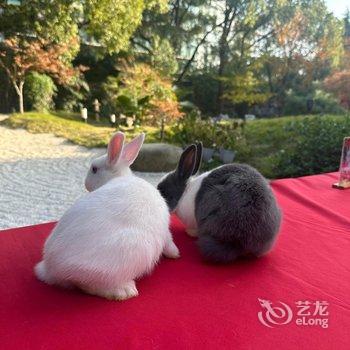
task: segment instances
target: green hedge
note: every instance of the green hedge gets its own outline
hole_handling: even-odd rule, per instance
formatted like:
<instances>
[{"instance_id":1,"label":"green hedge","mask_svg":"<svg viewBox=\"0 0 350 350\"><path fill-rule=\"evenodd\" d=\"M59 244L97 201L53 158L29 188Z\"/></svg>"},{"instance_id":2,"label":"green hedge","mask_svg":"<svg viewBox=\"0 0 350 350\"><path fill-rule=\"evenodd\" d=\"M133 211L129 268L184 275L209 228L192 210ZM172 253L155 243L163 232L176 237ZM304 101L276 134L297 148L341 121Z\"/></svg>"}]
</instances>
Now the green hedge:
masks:
<instances>
[{"instance_id":1,"label":"green hedge","mask_svg":"<svg viewBox=\"0 0 350 350\"><path fill-rule=\"evenodd\" d=\"M291 177L335 171L339 168L342 142L345 136L350 136L350 117L338 117L328 116L326 117L309 117L302 120L289 123L284 127L285 131L295 134L299 134L292 146L283 148L278 152L274 166L276 177Z\"/></svg>"},{"instance_id":2,"label":"green hedge","mask_svg":"<svg viewBox=\"0 0 350 350\"><path fill-rule=\"evenodd\" d=\"M195 113L187 115L173 126L173 143L179 144L183 146L187 145L193 142L200 141L203 143L204 147L213 148L235 149L242 139L243 133L243 124L242 120L235 119L228 121L222 121L215 123L208 119L200 119Z\"/></svg>"},{"instance_id":3,"label":"green hedge","mask_svg":"<svg viewBox=\"0 0 350 350\"><path fill-rule=\"evenodd\" d=\"M238 151L237 160L249 163L257 168L266 176L270 178L274 178L293 177L320 173L334 171L338 169L340 160L342 141L345 136L350 136L350 116L339 116L328 115L324 116L287 117L247 123L245 130L246 148Z\"/></svg>"},{"instance_id":4,"label":"green hedge","mask_svg":"<svg viewBox=\"0 0 350 350\"><path fill-rule=\"evenodd\" d=\"M342 115L330 115L318 116L309 116L287 117L256 120L240 124L235 121L222 122L215 124L207 120L200 120L191 116L184 118L181 123L173 127L173 137L170 142L185 145L200 140L204 143L204 146L218 149L223 148L236 150L236 161L251 164L269 178L275 178L292 177L334 171L338 169L343 138L350 135L350 116ZM204 170L221 164L216 160L211 163L203 165Z\"/></svg>"}]
</instances>

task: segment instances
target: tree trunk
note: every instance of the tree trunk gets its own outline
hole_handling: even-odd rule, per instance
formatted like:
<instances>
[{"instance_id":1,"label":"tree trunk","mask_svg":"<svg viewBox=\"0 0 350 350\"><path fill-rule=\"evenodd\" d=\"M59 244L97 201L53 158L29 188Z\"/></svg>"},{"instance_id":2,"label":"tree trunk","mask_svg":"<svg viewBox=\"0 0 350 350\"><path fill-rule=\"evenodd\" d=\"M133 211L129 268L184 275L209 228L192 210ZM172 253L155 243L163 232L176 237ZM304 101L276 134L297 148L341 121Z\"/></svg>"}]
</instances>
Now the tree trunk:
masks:
<instances>
[{"instance_id":1,"label":"tree trunk","mask_svg":"<svg viewBox=\"0 0 350 350\"><path fill-rule=\"evenodd\" d=\"M24 107L23 94L23 90L24 82L21 81L19 87L19 110L22 115L24 112Z\"/></svg>"},{"instance_id":2,"label":"tree trunk","mask_svg":"<svg viewBox=\"0 0 350 350\"><path fill-rule=\"evenodd\" d=\"M17 85L17 82L13 80L12 80L14 87L18 96L18 103L19 111L22 115L24 112L24 106L23 93L24 81L20 81Z\"/></svg>"},{"instance_id":3,"label":"tree trunk","mask_svg":"<svg viewBox=\"0 0 350 350\"><path fill-rule=\"evenodd\" d=\"M179 17L180 7L180 0L176 0L174 6L174 20L175 32L173 37L172 38L172 44L176 55L180 53L181 50L179 50L179 40L178 36L180 25Z\"/></svg>"},{"instance_id":4,"label":"tree trunk","mask_svg":"<svg viewBox=\"0 0 350 350\"><path fill-rule=\"evenodd\" d=\"M208 35L212 33L217 26L214 26L212 29L207 32L199 42L195 48L190 59L187 61L182 71L176 81L176 84L178 84L181 82L187 71L190 67L194 60L200 46L205 42Z\"/></svg>"},{"instance_id":5,"label":"tree trunk","mask_svg":"<svg viewBox=\"0 0 350 350\"><path fill-rule=\"evenodd\" d=\"M224 27L220 42L219 43L219 66L217 74L218 78L218 84L216 102L216 107L218 114L222 114L223 102L223 98L224 88L223 83L221 79L224 75L225 70L227 61L227 35L226 28Z\"/></svg>"},{"instance_id":6,"label":"tree trunk","mask_svg":"<svg viewBox=\"0 0 350 350\"><path fill-rule=\"evenodd\" d=\"M221 79L224 75L226 67L228 60L228 53L229 49L227 39L228 41L228 36L230 32L232 23L235 17L235 12L236 10L229 6L227 1L226 6L225 15L222 28L222 33L219 42L219 57L218 80L218 85L216 101L216 108L218 113L221 114L223 107L223 101L224 87L223 83Z\"/></svg>"},{"instance_id":7,"label":"tree trunk","mask_svg":"<svg viewBox=\"0 0 350 350\"><path fill-rule=\"evenodd\" d=\"M221 114L222 113L223 105L223 96L224 88L223 83L221 79L223 75L226 64L225 60L220 56L220 62L218 72L218 81L217 96L216 107L218 114Z\"/></svg>"}]
</instances>

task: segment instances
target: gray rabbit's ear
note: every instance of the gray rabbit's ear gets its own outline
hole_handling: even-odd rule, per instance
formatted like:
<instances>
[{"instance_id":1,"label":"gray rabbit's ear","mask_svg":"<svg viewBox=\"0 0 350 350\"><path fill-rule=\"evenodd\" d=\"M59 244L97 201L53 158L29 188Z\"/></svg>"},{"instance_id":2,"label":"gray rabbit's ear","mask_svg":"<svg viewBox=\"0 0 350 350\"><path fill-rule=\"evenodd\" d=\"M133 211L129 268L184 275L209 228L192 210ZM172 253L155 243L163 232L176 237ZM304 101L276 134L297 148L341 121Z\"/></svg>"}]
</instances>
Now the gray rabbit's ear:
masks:
<instances>
[{"instance_id":1,"label":"gray rabbit's ear","mask_svg":"<svg viewBox=\"0 0 350 350\"><path fill-rule=\"evenodd\" d=\"M195 175L199 170L201 164L203 148L202 142L198 142L197 144L196 142L196 151L197 149L196 156L196 161L194 169L192 173L192 175Z\"/></svg>"},{"instance_id":2,"label":"gray rabbit's ear","mask_svg":"<svg viewBox=\"0 0 350 350\"><path fill-rule=\"evenodd\" d=\"M192 144L185 149L180 158L176 172L180 179L185 180L192 176L196 163L196 156L197 150L196 145Z\"/></svg>"}]
</instances>

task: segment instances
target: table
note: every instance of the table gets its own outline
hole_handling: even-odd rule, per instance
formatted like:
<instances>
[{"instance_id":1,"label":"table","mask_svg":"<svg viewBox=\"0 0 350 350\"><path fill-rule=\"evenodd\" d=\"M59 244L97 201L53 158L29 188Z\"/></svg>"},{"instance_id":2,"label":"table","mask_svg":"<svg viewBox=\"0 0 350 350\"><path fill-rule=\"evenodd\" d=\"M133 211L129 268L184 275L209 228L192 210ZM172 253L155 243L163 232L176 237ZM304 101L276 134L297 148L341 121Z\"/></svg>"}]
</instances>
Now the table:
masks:
<instances>
[{"instance_id":1,"label":"table","mask_svg":"<svg viewBox=\"0 0 350 350\"><path fill-rule=\"evenodd\" d=\"M350 190L333 190L330 185L338 178L336 173L293 179L276 180L271 184L283 211L283 223L280 236L273 251L265 257L255 260L241 261L229 266L217 266L204 263L199 255L194 239L187 236L181 223L176 217L172 217L172 230L182 256L179 260L162 259L153 274L138 281L139 297L122 302L115 302L73 291L64 290L40 283L33 275L33 266L40 260L43 243L55 223L13 229L0 232L0 349L249 349L350 349Z\"/></svg>"}]
</instances>

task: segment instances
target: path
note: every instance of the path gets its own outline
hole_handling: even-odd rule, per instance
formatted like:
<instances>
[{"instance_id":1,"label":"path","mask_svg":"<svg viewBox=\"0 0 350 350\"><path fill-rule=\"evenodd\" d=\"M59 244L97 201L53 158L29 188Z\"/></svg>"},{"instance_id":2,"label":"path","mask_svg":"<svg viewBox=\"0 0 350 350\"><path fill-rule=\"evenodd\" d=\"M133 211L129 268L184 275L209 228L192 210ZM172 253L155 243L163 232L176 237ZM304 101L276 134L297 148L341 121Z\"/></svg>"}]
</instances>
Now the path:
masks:
<instances>
[{"instance_id":1,"label":"path","mask_svg":"<svg viewBox=\"0 0 350 350\"><path fill-rule=\"evenodd\" d=\"M84 185L84 179L92 159L103 153L104 149L88 149L70 143L64 139L56 137L50 134L32 134L22 129L13 130L0 126L0 229L30 225L48 221L57 220L72 203L85 192ZM155 185L163 174L155 173L139 173L139 175Z\"/></svg>"}]
</instances>

